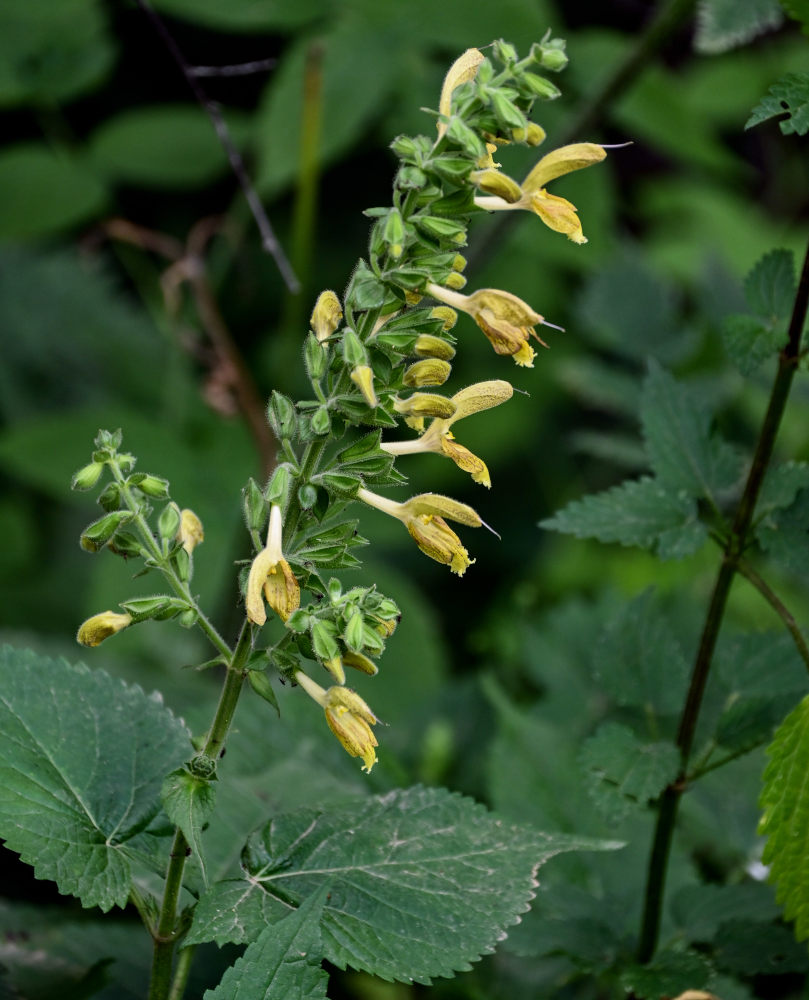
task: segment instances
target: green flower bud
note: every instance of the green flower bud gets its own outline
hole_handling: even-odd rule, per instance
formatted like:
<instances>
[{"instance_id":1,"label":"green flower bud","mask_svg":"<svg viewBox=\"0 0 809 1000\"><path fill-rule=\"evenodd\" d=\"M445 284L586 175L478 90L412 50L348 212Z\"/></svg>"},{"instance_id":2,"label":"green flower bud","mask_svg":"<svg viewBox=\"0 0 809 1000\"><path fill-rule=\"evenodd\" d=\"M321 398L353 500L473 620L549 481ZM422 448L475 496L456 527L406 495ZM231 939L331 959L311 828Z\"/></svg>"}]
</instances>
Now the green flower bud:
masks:
<instances>
[{"instance_id":1,"label":"green flower bud","mask_svg":"<svg viewBox=\"0 0 809 1000\"><path fill-rule=\"evenodd\" d=\"M250 477L242 491L242 502L246 526L250 532L261 532L266 522L268 514L268 503L263 492L254 479ZM280 467L275 472L270 481L271 485L275 480Z\"/></svg>"},{"instance_id":2,"label":"green flower bud","mask_svg":"<svg viewBox=\"0 0 809 1000\"><path fill-rule=\"evenodd\" d=\"M359 611L355 611L348 620L343 635L343 639L348 649L354 652L360 652L364 644L364 626L362 613Z\"/></svg>"},{"instance_id":3,"label":"green flower bud","mask_svg":"<svg viewBox=\"0 0 809 1000\"><path fill-rule=\"evenodd\" d=\"M339 657L339 646L337 640L337 629L333 622L327 621L315 621L311 627L310 633L315 654L321 661L327 661Z\"/></svg>"},{"instance_id":4,"label":"green flower bud","mask_svg":"<svg viewBox=\"0 0 809 1000\"><path fill-rule=\"evenodd\" d=\"M321 436L329 433L331 426L331 421L327 405L322 405L312 414L311 421L311 428L314 433Z\"/></svg>"},{"instance_id":5,"label":"green flower bud","mask_svg":"<svg viewBox=\"0 0 809 1000\"><path fill-rule=\"evenodd\" d=\"M349 328L344 331L342 342L342 349L344 358L347 366L353 369L359 366L367 365L368 361L366 352L362 343L354 330Z\"/></svg>"},{"instance_id":6,"label":"green flower bud","mask_svg":"<svg viewBox=\"0 0 809 1000\"><path fill-rule=\"evenodd\" d=\"M176 503L169 503L163 510L159 516L157 524L159 533L163 539L171 539L175 537L180 527L181 519L180 511Z\"/></svg>"},{"instance_id":7,"label":"green flower bud","mask_svg":"<svg viewBox=\"0 0 809 1000\"><path fill-rule=\"evenodd\" d=\"M290 466L285 463L275 469L266 489L266 499L269 504L285 507L292 480ZM262 505L262 514L260 522L254 529L260 531L263 527L267 517L266 505ZM253 524L248 519L248 529L253 530Z\"/></svg>"},{"instance_id":8,"label":"green flower bud","mask_svg":"<svg viewBox=\"0 0 809 1000\"><path fill-rule=\"evenodd\" d=\"M76 472L73 477L71 483L71 489L79 491L84 491L92 489L96 485L104 467L104 463L98 462L92 462Z\"/></svg>"},{"instance_id":9,"label":"green flower bud","mask_svg":"<svg viewBox=\"0 0 809 1000\"><path fill-rule=\"evenodd\" d=\"M533 95L543 99L554 99L560 96L561 92L558 87L548 80L533 73L525 72L521 75L520 80L526 85Z\"/></svg>"},{"instance_id":10,"label":"green flower bud","mask_svg":"<svg viewBox=\"0 0 809 1000\"><path fill-rule=\"evenodd\" d=\"M303 510L309 510L314 507L317 501L317 488L310 483L305 483L299 487L297 494L298 500Z\"/></svg>"},{"instance_id":11,"label":"green flower bud","mask_svg":"<svg viewBox=\"0 0 809 1000\"><path fill-rule=\"evenodd\" d=\"M294 405L290 399L277 391L273 391L267 410L268 421L276 437L280 440L291 438L295 433L297 417Z\"/></svg>"},{"instance_id":12,"label":"green flower bud","mask_svg":"<svg viewBox=\"0 0 809 1000\"><path fill-rule=\"evenodd\" d=\"M103 489L98 498L99 505L106 511L117 511L121 505L121 488L117 483L111 482Z\"/></svg>"},{"instance_id":13,"label":"green flower bud","mask_svg":"<svg viewBox=\"0 0 809 1000\"><path fill-rule=\"evenodd\" d=\"M81 535L80 542L82 548L90 552L98 552L112 538L118 528L133 518L134 514L130 511L118 511L106 515L88 526Z\"/></svg>"},{"instance_id":14,"label":"green flower bud","mask_svg":"<svg viewBox=\"0 0 809 1000\"><path fill-rule=\"evenodd\" d=\"M166 479L149 474L138 473L134 476L130 477L129 484L135 486L145 495L154 499L168 499L169 495L169 483ZM137 476L138 482L132 482Z\"/></svg>"},{"instance_id":15,"label":"green flower bud","mask_svg":"<svg viewBox=\"0 0 809 1000\"><path fill-rule=\"evenodd\" d=\"M402 217L398 209L394 207L388 213L385 219L382 229L382 239L387 246L390 254L397 261L402 255L405 238L405 229Z\"/></svg>"},{"instance_id":16,"label":"green flower bud","mask_svg":"<svg viewBox=\"0 0 809 1000\"><path fill-rule=\"evenodd\" d=\"M304 359L306 367L310 380L315 381L319 381L325 374L328 364L328 357L327 350L314 334L310 333L307 337L304 350Z\"/></svg>"}]
</instances>

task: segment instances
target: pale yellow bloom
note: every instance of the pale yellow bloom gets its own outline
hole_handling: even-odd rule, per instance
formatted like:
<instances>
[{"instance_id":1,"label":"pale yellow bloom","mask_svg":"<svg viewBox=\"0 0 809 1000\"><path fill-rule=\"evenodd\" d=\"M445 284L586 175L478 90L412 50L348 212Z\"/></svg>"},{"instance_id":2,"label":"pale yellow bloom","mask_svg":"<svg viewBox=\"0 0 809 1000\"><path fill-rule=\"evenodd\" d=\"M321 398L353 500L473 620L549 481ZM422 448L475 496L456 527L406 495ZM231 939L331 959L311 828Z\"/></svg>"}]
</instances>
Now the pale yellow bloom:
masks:
<instances>
[{"instance_id":1,"label":"pale yellow bloom","mask_svg":"<svg viewBox=\"0 0 809 1000\"><path fill-rule=\"evenodd\" d=\"M375 391L373 381L373 371L369 365L359 365L354 368L350 375L351 380L355 383L361 392L366 403L371 408L378 406L378 400Z\"/></svg>"},{"instance_id":2,"label":"pale yellow bloom","mask_svg":"<svg viewBox=\"0 0 809 1000\"><path fill-rule=\"evenodd\" d=\"M487 487L491 485L488 469L483 461L454 439L450 429L457 420L493 407L511 398L514 389L507 381L494 380L470 385L451 397L456 409L453 415L446 419L435 418L421 437L410 441L381 443L382 449L393 455L413 454L420 452L431 452L444 455L452 459L458 467L472 475L473 480Z\"/></svg>"},{"instance_id":3,"label":"pale yellow bloom","mask_svg":"<svg viewBox=\"0 0 809 1000\"><path fill-rule=\"evenodd\" d=\"M336 294L329 289L320 294L317 300L310 319L310 325L320 343L327 339L338 327L343 315L340 302Z\"/></svg>"},{"instance_id":4,"label":"pale yellow bloom","mask_svg":"<svg viewBox=\"0 0 809 1000\"><path fill-rule=\"evenodd\" d=\"M194 548L204 540L204 533L202 523L196 514L191 509L183 509L180 513L180 524L176 536L177 541L181 543L183 547L189 555L193 552Z\"/></svg>"},{"instance_id":5,"label":"pale yellow bloom","mask_svg":"<svg viewBox=\"0 0 809 1000\"><path fill-rule=\"evenodd\" d=\"M515 203L522 197L523 193L519 184L510 177L495 169L489 168L472 172L469 176L470 181L487 194L496 196L510 203Z\"/></svg>"},{"instance_id":6,"label":"pale yellow bloom","mask_svg":"<svg viewBox=\"0 0 809 1000\"><path fill-rule=\"evenodd\" d=\"M285 621L300 605L300 590L299 585L287 561L283 556L281 545L282 539L282 526L281 509L275 504L271 508L267 545L253 560L248 577L246 597L247 618L258 625L263 625L267 618L263 600Z\"/></svg>"},{"instance_id":7,"label":"pale yellow bloom","mask_svg":"<svg viewBox=\"0 0 809 1000\"><path fill-rule=\"evenodd\" d=\"M455 89L459 86L474 79L485 57L478 49L469 48L452 65L446 75L442 87L439 103L439 112L441 116L448 119L451 114L452 95ZM439 140L447 130L447 123L439 120L437 127Z\"/></svg>"},{"instance_id":8,"label":"pale yellow bloom","mask_svg":"<svg viewBox=\"0 0 809 1000\"><path fill-rule=\"evenodd\" d=\"M420 334L414 344L413 351L418 357L429 358L435 358L448 361L454 357L456 352L454 347L447 341L442 338L429 334ZM447 307L437 307L430 315L434 315L438 309L443 309L452 314L452 327L457 319L457 313ZM446 324L449 320L448 316L444 321L444 329L451 329Z\"/></svg>"},{"instance_id":9,"label":"pale yellow bloom","mask_svg":"<svg viewBox=\"0 0 809 1000\"><path fill-rule=\"evenodd\" d=\"M544 318L518 297L511 293L495 289L481 289L469 295L458 293L433 283L428 283L425 290L435 298L454 308L470 315L485 334L498 354L511 355L518 366L533 367L534 351L528 339L532 337L544 346L548 347L535 332L534 325L544 323Z\"/></svg>"},{"instance_id":10,"label":"pale yellow bloom","mask_svg":"<svg viewBox=\"0 0 809 1000\"><path fill-rule=\"evenodd\" d=\"M403 384L411 388L429 386L438 386L446 382L451 372L451 366L448 361L435 357L423 359L409 366L403 374Z\"/></svg>"},{"instance_id":11,"label":"pale yellow bloom","mask_svg":"<svg viewBox=\"0 0 809 1000\"><path fill-rule=\"evenodd\" d=\"M534 211L550 229L564 234L572 241L579 244L586 242L575 206L566 199L548 193L544 188L549 182L559 177L602 161L606 156L606 151L602 146L592 143L578 143L558 148L542 157L520 185L502 175L499 182L504 191L498 191L492 186L483 190L492 190L493 196L476 198L475 203L478 207L491 211L521 209ZM506 196L505 191L513 192L510 184L514 184L521 192L518 198Z\"/></svg>"},{"instance_id":12,"label":"pale yellow bloom","mask_svg":"<svg viewBox=\"0 0 809 1000\"><path fill-rule=\"evenodd\" d=\"M364 763L363 770L369 772L377 760L375 750L378 743L370 727L379 721L365 701L351 689L341 686L324 689L301 671L295 671L295 681L324 709L327 724L347 752L354 757L361 757Z\"/></svg>"},{"instance_id":13,"label":"pale yellow bloom","mask_svg":"<svg viewBox=\"0 0 809 1000\"><path fill-rule=\"evenodd\" d=\"M365 488L359 488L357 495L359 499L381 511L397 518L402 522L423 552L440 563L448 565L453 573L461 576L469 565L473 563L458 537L447 524L444 516L470 527L479 527L484 523L473 508L447 497L436 494L420 494L400 503L373 493Z\"/></svg>"},{"instance_id":14,"label":"pale yellow bloom","mask_svg":"<svg viewBox=\"0 0 809 1000\"><path fill-rule=\"evenodd\" d=\"M79 643L88 647L95 647L109 637L128 627L132 622L131 615L107 611L91 617L80 626L76 638Z\"/></svg>"}]
</instances>

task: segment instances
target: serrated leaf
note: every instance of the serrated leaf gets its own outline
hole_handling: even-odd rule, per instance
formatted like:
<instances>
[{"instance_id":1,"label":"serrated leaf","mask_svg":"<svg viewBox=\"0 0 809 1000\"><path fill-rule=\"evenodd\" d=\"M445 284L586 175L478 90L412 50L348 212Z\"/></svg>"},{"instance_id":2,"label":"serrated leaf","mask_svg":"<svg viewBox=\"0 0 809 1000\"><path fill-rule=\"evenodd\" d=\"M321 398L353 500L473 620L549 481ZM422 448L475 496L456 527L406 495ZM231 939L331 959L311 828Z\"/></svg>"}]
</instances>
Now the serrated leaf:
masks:
<instances>
[{"instance_id":1,"label":"serrated leaf","mask_svg":"<svg viewBox=\"0 0 809 1000\"><path fill-rule=\"evenodd\" d=\"M723 711L717 723L714 737L720 745L735 753L754 748L768 741L771 737L778 724L795 700L794 695L781 693L780 695L770 696L762 695L745 697L731 702Z\"/></svg>"},{"instance_id":2,"label":"serrated leaf","mask_svg":"<svg viewBox=\"0 0 809 1000\"><path fill-rule=\"evenodd\" d=\"M189 753L189 732L163 705L160 699L99 671L3 646L0 653L0 832L9 847L35 868L36 877L55 880L60 892L78 896L85 907L98 906L104 911L127 904L132 876L132 864L143 848L142 833L160 811L159 793L164 774L180 764Z\"/></svg>"},{"instance_id":3,"label":"serrated leaf","mask_svg":"<svg viewBox=\"0 0 809 1000\"><path fill-rule=\"evenodd\" d=\"M751 881L745 883L728 885L706 884L685 886L672 898L671 911L673 918L688 941L706 942L711 940L721 925L737 919L749 919L752 913L760 922L768 922L779 916L780 910L775 901L772 888L764 883Z\"/></svg>"},{"instance_id":4,"label":"serrated leaf","mask_svg":"<svg viewBox=\"0 0 809 1000\"><path fill-rule=\"evenodd\" d=\"M718 497L736 485L741 471L741 464L737 453L730 445L710 433L712 414L704 399L690 386L677 381L653 361L643 386L641 406L641 417L646 448L652 468L663 486L677 491L684 490L693 497L704 497L718 505Z\"/></svg>"},{"instance_id":5,"label":"serrated leaf","mask_svg":"<svg viewBox=\"0 0 809 1000\"><path fill-rule=\"evenodd\" d=\"M667 742L643 743L631 729L618 723L604 723L582 746L579 757L580 764L584 771L588 792L598 808L610 822L617 823L633 810L645 807L649 800L657 798L667 785L676 778L680 765L680 755L675 744Z\"/></svg>"},{"instance_id":6,"label":"serrated leaf","mask_svg":"<svg viewBox=\"0 0 809 1000\"><path fill-rule=\"evenodd\" d=\"M776 509L790 506L800 491L809 487L809 463L792 461L776 466L771 466L768 470L756 506L756 517L758 518Z\"/></svg>"},{"instance_id":7,"label":"serrated leaf","mask_svg":"<svg viewBox=\"0 0 809 1000\"><path fill-rule=\"evenodd\" d=\"M327 893L327 884L322 889L305 900L301 905L278 923L267 926L245 952L225 974L217 989L205 991L204 1000L314 1000L325 999L328 975L321 966L321 947L320 920Z\"/></svg>"},{"instance_id":8,"label":"serrated leaf","mask_svg":"<svg viewBox=\"0 0 809 1000\"><path fill-rule=\"evenodd\" d=\"M536 868L559 851L604 847L603 843L564 835L549 835L505 824L473 801L442 789L417 787L371 798L331 812L301 810L277 818L250 837L242 859L248 878L214 886L200 901L187 942L245 940L326 884L330 887L322 922L324 955L340 969L350 965L387 979L428 983L433 976L450 976L492 950L506 928L517 921L534 894Z\"/></svg>"},{"instance_id":9,"label":"serrated leaf","mask_svg":"<svg viewBox=\"0 0 809 1000\"><path fill-rule=\"evenodd\" d=\"M625 605L607 628L597 649L594 662L596 677L618 705L638 707L658 715L671 715L679 710L685 690L688 672L688 666L673 630L659 608L650 589Z\"/></svg>"},{"instance_id":10,"label":"serrated leaf","mask_svg":"<svg viewBox=\"0 0 809 1000\"><path fill-rule=\"evenodd\" d=\"M600 541L653 548L659 543L661 535L679 531L689 527L691 536L682 546L682 555L695 551L706 537L705 527L697 521L696 503L688 494L667 489L650 476L636 481L628 481L601 493L588 496L573 502L550 518L540 522L540 527L574 535L580 538L596 538ZM672 544L669 540L667 552Z\"/></svg>"},{"instance_id":11,"label":"serrated leaf","mask_svg":"<svg viewBox=\"0 0 809 1000\"><path fill-rule=\"evenodd\" d=\"M696 51L707 54L724 52L745 44L761 34L779 27L783 21L783 16L777 0L701 0L697 10L697 27L694 43Z\"/></svg>"},{"instance_id":12,"label":"serrated leaf","mask_svg":"<svg viewBox=\"0 0 809 1000\"><path fill-rule=\"evenodd\" d=\"M798 574L806 574L809 564L809 488L800 492L794 501L787 507L773 512L761 521L756 528L756 539L769 556L780 565Z\"/></svg>"},{"instance_id":13,"label":"serrated leaf","mask_svg":"<svg viewBox=\"0 0 809 1000\"><path fill-rule=\"evenodd\" d=\"M784 249L774 249L760 258L745 278L744 286L745 296L751 310L754 314L774 323L779 319L786 320L791 312L796 291L795 266L793 253Z\"/></svg>"},{"instance_id":14,"label":"serrated leaf","mask_svg":"<svg viewBox=\"0 0 809 1000\"><path fill-rule=\"evenodd\" d=\"M767 923L750 919L734 919L722 924L714 940L714 959L718 967L739 975L750 976L762 974L767 975L777 975L789 973L804 973L809 971L809 957L804 946L797 942L790 929L781 924Z\"/></svg>"},{"instance_id":15,"label":"serrated leaf","mask_svg":"<svg viewBox=\"0 0 809 1000\"><path fill-rule=\"evenodd\" d=\"M763 863L770 865L770 875L776 886L776 898L784 907L784 919L795 921L795 933L798 941L809 937L809 785L805 779L809 768L809 697L805 697L787 717L778 729L767 751L770 760L764 772L760 804L763 812L758 832L767 838L762 858Z\"/></svg>"},{"instance_id":16,"label":"serrated leaf","mask_svg":"<svg viewBox=\"0 0 809 1000\"><path fill-rule=\"evenodd\" d=\"M746 130L773 117L787 115L778 123L782 133L804 135L809 131L809 73L788 73L770 87L768 94L755 107L745 125Z\"/></svg>"},{"instance_id":17,"label":"serrated leaf","mask_svg":"<svg viewBox=\"0 0 809 1000\"><path fill-rule=\"evenodd\" d=\"M663 1000L667 998L678 997L687 990L698 990L708 987L712 972L709 962L701 955L691 951L661 950L649 964L641 966L632 966L621 973L620 982L624 989L640 1000Z\"/></svg>"},{"instance_id":18,"label":"serrated leaf","mask_svg":"<svg viewBox=\"0 0 809 1000\"><path fill-rule=\"evenodd\" d=\"M722 338L727 353L742 374L746 376L752 374L769 358L773 357L782 345L783 335L779 332L774 333L759 317L744 315L733 315L726 318L722 325Z\"/></svg>"},{"instance_id":19,"label":"serrated leaf","mask_svg":"<svg viewBox=\"0 0 809 1000\"><path fill-rule=\"evenodd\" d=\"M208 884L205 860L201 838L203 827L214 808L216 799L215 788L212 782L196 777L184 768L177 768L166 777L161 790L161 800L170 821L181 829L200 868L204 885Z\"/></svg>"}]
</instances>

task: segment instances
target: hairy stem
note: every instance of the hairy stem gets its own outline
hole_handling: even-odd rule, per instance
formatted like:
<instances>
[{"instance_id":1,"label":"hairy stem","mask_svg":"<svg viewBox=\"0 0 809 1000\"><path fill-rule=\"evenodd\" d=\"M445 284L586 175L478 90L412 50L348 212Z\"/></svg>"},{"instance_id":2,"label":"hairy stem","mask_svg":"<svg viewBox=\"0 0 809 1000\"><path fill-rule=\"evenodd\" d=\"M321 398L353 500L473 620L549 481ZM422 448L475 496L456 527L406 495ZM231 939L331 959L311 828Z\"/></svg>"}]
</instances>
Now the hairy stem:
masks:
<instances>
[{"instance_id":1,"label":"hairy stem","mask_svg":"<svg viewBox=\"0 0 809 1000\"><path fill-rule=\"evenodd\" d=\"M178 826L174 834L158 922L153 932L154 950L148 1000L178 1000L183 993L180 987L182 964L178 964L172 987L172 970L174 954L180 931L178 925L177 908L182 887L184 868L190 851L188 842ZM252 629L246 619L233 655L228 665L216 713L201 752L215 760L224 745L234 714L245 676L244 666L249 656L252 644ZM191 957L182 954L180 962L190 962Z\"/></svg>"},{"instance_id":2,"label":"hairy stem","mask_svg":"<svg viewBox=\"0 0 809 1000\"><path fill-rule=\"evenodd\" d=\"M179 951L174 975L168 997L168 1000L179 1000L183 997L196 947L192 945L181 949Z\"/></svg>"},{"instance_id":3,"label":"hairy stem","mask_svg":"<svg viewBox=\"0 0 809 1000\"><path fill-rule=\"evenodd\" d=\"M747 480L727 540L703 627L677 735L676 743L681 755L681 770L677 780L667 787L661 798L648 869L644 907L638 949L639 962L649 962L657 946L668 859L680 798L686 786L687 767L706 684L732 581L740 566L760 490L772 457L775 441L799 359L801 336L806 320L809 297L809 246L806 252L789 326L788 343L780 353L778 366Z\"/></svg>"}]
</instances>

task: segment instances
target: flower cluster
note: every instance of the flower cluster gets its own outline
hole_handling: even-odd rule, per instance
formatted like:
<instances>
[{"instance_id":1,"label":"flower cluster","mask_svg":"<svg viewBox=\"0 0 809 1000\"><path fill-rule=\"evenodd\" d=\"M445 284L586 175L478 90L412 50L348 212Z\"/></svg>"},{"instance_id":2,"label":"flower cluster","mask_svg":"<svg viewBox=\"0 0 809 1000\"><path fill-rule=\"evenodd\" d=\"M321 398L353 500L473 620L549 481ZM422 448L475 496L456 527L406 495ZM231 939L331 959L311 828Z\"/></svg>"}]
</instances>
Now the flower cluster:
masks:
<instances>
[{"instance_id":1,"label":"flower cluster","mask_svg":"<svg viewBox=\"0 0 809 1000\"><path fill-rule=\"evenodd\" d=\"M372 224L368 258L357 263L343 298L327 289L316 300L303 350L311 397L296 401L274 391L266 414L280 448L276 468L264 487L251 479L244 491L244 515L256 551L242 577L247 626L254 647L245 671L257 693L274 700L266 674L269 668L303 688L324 710L328 726L348 752L370 770L376 759L375 714L344 682L347 665L371 676L400 615L396 604L373 587L345 588L331 572L359 565L353 550L367 542L346 510L357 500L401 521L420 550L461 577L474 561L449 522L466 528L484 525L473 507L431 492L399 502L380 492L406 482L396 465L399 458L424 452L445 456L487 489L492 481L485 462L454 438L457 422L510 400L513 390L507 381L491 378L450 393L437 391L451 379L459 312L470 317L500 355L510 356L518 366L533 368L539 325L552 326L529 304L509 291L487 288L466 292L464 248L474 215L525 208L578 245L586 242L574 205L545 189L550 182L605 159L605 148L589 142L569 145L545 154L520 184L503 172L493 156L511 143L537 146L546 132L529 118L534 103L560 94L544 73L565 66L564 42L547 36L522 60L510 44L495 42L488 57L475 48L464 53L448 71L439 98L435 136L398 136L390 146L398 159L391 206L367 209ZM92 488L106 462L115 466L115 478L99 499L109 513L85 531L81 545L92 551L105 546L127 557L138 553L170 575L175 594L122 603L122 611L93 616L79 631L79 641L92 645L146 618L179 616L184 624L199 624L221 651L222 645L188 591L194 546L204 537L198 518L169 502L160 515L157 534L145 527L150 498L168 498L166 481L130 472L134 460L115 451L121 440L99 439L92 464L76 475L77 488ZM325 690L301 667L304 660L318 663L335 683ZM262 648L256 637L265 625L273 640Z\"/></svg>"}]
</instances>

